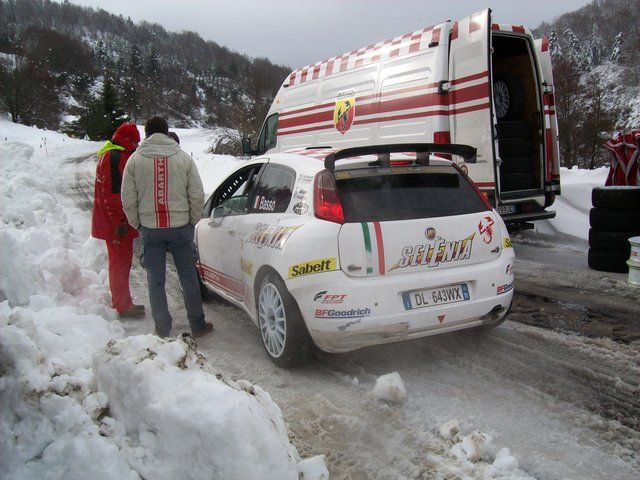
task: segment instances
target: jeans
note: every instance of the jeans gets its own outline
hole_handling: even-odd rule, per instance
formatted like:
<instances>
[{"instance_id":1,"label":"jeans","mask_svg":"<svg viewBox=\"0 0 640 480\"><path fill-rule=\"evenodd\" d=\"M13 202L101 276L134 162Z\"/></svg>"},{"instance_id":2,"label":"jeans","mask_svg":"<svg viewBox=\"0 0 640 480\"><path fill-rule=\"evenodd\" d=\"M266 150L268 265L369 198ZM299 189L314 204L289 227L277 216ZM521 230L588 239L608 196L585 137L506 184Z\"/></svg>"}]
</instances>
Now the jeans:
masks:
<instances>
[{"instance_id":1,"label":"jeans","mask_svg":"<svg viewBox=\"0 0 640 480\"><path fill-rule=\"evenodd\" d=\"M172 319L168 309L165 287L166 271L166 255L168 249L171 253L178 273L189 323L193 334L205 329L205 323L199 283L195 264L197 256L196 248L193 242L194 236L194 227L191 223L181 227L152 229L140 226L140 235L142 246L141 264L146 268L150 303L157 336L169 336L172 324Z\"/></svg>"}]
</instances>

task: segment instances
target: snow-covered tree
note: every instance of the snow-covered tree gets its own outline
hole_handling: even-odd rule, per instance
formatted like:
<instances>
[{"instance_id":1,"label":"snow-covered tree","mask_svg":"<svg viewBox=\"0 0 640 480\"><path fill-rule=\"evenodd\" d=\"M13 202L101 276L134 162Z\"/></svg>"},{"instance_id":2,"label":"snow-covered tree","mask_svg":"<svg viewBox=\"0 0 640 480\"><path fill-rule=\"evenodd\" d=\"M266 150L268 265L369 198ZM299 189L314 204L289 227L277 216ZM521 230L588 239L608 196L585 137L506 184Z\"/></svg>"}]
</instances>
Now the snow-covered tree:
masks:
<instances>
[{"instance_id":1,"label":"snow-covered tree","mask_svg":"<svg viewBox=\"0 0 640 480\"><path fill-rule=\"evenodd\" d=\"M614 62L620 62L623 58L623 33L619 32L615 38L614 43L612 47L612 51L609 59Z\"/></svg>"},{"instance_id":2,"label":"snow-covered tree","mask_svg":"<svg viewBox=\"0 0 640 480\"><path fill-rule=\"evenodd\" d=\"M563 54L562 47L559 40L558 35L556 30L552 30L549 36L549 47L550 53L552 57L561 57Z\"/></svg>"}]
</instances>

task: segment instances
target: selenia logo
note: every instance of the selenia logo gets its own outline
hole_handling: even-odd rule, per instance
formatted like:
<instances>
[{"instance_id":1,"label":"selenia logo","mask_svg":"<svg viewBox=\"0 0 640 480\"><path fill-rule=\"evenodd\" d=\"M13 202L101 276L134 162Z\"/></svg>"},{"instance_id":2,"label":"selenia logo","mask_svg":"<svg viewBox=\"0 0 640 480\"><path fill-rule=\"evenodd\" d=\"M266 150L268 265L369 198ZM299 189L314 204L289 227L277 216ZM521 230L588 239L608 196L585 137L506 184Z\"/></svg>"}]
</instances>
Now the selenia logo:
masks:
<instances>
[{"instance_id":1,"label":"selenia logo","mask_svg":"<svg viewBox=\"0 0 640 480\"><path fill-rule=\"evenodd\" d=\"M318 273L335 270L337 266L337 259L334 257L330 258L320 259L314 261L304 262L296 265L290 266L288 270L289 278L295 278L300 276Z\"/></svg>"},{"instance_id":2,"label":"selenia logo","mask_svg":"<svg viewBox=\"0 0 640 480\"><path fill-rule=\"evenodd\" d=\"M404 247L401 251L401 260L388 270L390 272L399 268L413 267L421 265L431 267L437 267L440 263L455 262L465 260L471 257L473 241L475 233L461 240L449 241L439 238L432 243Z\"/></svg>"}]
</instances>

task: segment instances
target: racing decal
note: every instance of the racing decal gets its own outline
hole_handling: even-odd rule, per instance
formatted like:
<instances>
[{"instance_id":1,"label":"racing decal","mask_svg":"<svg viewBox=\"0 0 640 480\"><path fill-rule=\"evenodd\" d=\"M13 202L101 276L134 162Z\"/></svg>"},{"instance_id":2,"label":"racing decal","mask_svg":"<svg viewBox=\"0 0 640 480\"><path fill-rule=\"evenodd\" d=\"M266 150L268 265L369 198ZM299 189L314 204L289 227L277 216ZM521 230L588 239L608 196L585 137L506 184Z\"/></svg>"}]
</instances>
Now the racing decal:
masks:
<instances>
[{"instance_id":1,"label":"racing decal","mask_svg":"<svg viewBox=\"0 0 640 480\"><path fill-rule=\"evenodd\" d=\"M242 281L229 276L219 271L201 263L197 263L196 266L198 272L204 281L210 283L224 291L237 300L242 301L245 297L245 285Z\"/></svg>"},{"instance_id":2,"label":"racing decal","mask_svg":"<svg viewBox=\"0 0 640 480\"><path fill-rule=\"evenodd\" d=\"M426 238L430 240L434 240L436 236L436 232L434 228L432 227L427 227L425 230L425 234Z\"/></svg>"},{"instance_id":3,"label":"racing decal","mask_svg":"<svg viewBox=\"0 0 640 480\"><path fill-rule=\"evenodd\" d=\"M304 201L306 200L308 194L308 190L304 188L298 188L294 193L293 197L297 200Z\"/></svg>"},{"instance_id":4,"label":"racing decal","mask_svg":"<svg viewBox=\"0 0 640 480\"><path fill-rule=\"evenodd\" d=\"M498 295L506 293L512 290L513 288L513 283L509 283L511 284L506 284L498 286L496 289L496 294L498 294Z\"/></svg>"},{"instance_id":5,"label":"racing decal","mask_svg":"<svg viewBox=\"0 0 640 480\"><path fill-rule=\"evenodd\" d=\"M371 275L374 271L374 267L377 267L377 273L384 276L386 271L385 265L384 244L381 227L379 222L372 222L373 232L371 232L370 224L366 222L361 222L364 243L366 272ZM372 237L376 239L372 244Z\"/></svg>"},{"instance_id":6,"label":"racing decal","mask_svg":"<svg viewBox=\"0 0 640 480\"><path fill-rule=\"evenodd\" d=\"M509 236L505 236L503 239L503 248L512 248L512 242Z\"/></svg>"},{"instance_id":7,"label":"racing decal","mask_svg":"<svg viewBox=\"0 0 640 480\"><path fill-rule=\"evenodd\" d=\"M305 183L309 183L313 182L314 178L314 176L312 175L308 175L298 174L297 178L297 182Z\"/></svg>"},{"instance_id":8,"label":"racing decal","mask_svg":"<svg viewBox=\"0 0 640 480\"><path fill-rule=\"evenodd\" d=\"M309 209L309 208L308 204L301 202L295 204L293 208L293 212L298 215L303 215L307 213Z\"/></svg>"},{"instance_id":9,"label":"racing decal","mask_svg":"<svg viewBox=\"0 0 640 480\"><path fill-rule=\"evenodd\" d=\"M336 270L337 268L337 260L335 257L327 258L304 262L294 265L288 267L288 278L296 278L301 276L319 273Z\"/></svg>"},{"instance_id":10,"label":"racing decal","mask_svg":"<svg viewBox=\"0 0 640 480\"><path fill-rule=\"evenodd\" d=\"M255 230L243 241L246 243L254 244L261 248L264 246L282 251L289 237L303 225L291 226L268 225L262 224L257 224Z\"/></svg>"},{"instance_id":11,"label":"racing decal","mask_svg":"<svg viewBox=\"0 0 640 480\"><path fill-rule=\"evenodd\" d=\"M156 217L156 223L157 227L162 228L170 227L170 218L168 206L168 158L154 158L154 197Z\"/></svg>"},{"instance_id":12,"label":"racing decal","mask_svg":"<svg viewBox=\"0 0 640 480\"><path fill-rule=\"evenodd\" d=\"M323 304L342 304L347 296L347 294L329 294L328 291L319 291L314 297L314 301Z\"/></svg>"},{"instance_id":13,"label":"racing decal","mask_svg":"<svg viewBox=\"0 0 640 480\"><path fill-rule=\"evenodd\" d=\"M240 261L241 271L250 276L253 276L253 262L244 258L240 258Z\"/></svg>"},{"instance_id":14,"label":"racing decal","mask_svg":"<svg viewBox=\"0 0 640 480\"><path fill-rule=\"evenodd\" d=\"M483 218L478 224L478 230L483 239L486 244L490 244L493 239L494 230L493 229L495 221L488 215L483 217Z\"/></svg>"},{"instance_id":15,"label":"racing decal","mask_svg":"<svg viewBox=\"0 0 640 480\"><path fill-rule=\"evenodd\" d=\"M441 263L455 262L465 260L471 257L473 241L475 236L475 232L462 240L446 241L439 237L432 243L403 247L401 251L401 258L396 264L389 269L389 272L401 268L420 266L436 267Z\"/></svg>"},{"instance_id":16,"label":"racing decal","mask_svg":"<svg viewBox=\"0 0 640 480\"><path fill-rule=\"evenodd\" d=\"M315 318L324 319L354 319L366 317L371 315L371 308L353 308L347 310L325 309L315 309Z\"/></svg>"},{"instance_id":17,"label":"racing decal","mask_svg":"<svg viewBox=\"0 0 640 480\"><path fill-rule=\"evenodd\" d=\"M513 264L509 264L506 268L505 270L505 274L509 276L514 276L515 272L515 268Z\"/></svg>"},{"instance_id":18,"label":"racing decal","mask_svg":"<svg viewBox=\"0 0 640 480\"><path fill-rule=\"evenodd\" d=\"M256 210L260 210L270 212L274 211L276 204L275 200L269 200L263 196L256 196L256 198L253 207Z\"/></svg>"},{"instance_id":19,"label":"racing decal","mask_svg":"<svg viewBox=\"0 0 640 480\"><path fill-rule=\"evenodd\" d=\"M333 123L336 129L343 134L347 132L352 124L355 117L355 91L351 91L339 93L336 98L333 116Z\"/></svg>"}]
</instances>

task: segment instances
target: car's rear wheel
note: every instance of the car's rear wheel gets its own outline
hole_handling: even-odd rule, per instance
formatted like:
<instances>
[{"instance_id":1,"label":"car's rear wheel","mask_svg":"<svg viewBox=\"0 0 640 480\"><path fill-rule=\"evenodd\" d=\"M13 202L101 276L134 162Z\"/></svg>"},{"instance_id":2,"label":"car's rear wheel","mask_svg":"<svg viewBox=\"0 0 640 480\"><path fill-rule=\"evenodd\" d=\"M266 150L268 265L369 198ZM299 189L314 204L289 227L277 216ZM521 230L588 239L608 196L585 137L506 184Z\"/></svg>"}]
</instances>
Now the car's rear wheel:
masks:
<instances>
[{"instance_id":1,"label":"car's rear wheel","mask_svg":"<svg viewBox=\"0 0 640 480\"><path fill-rule=\"evenodd\" d=\"M311 350L311 340L296 302L286 288L284 283L276 273L270 273L265 276L260 285L257 302L258 308L258 324L265 349L271 360L277 365L283 367L288 367L300 364L307 359Z\"/></svg>"}]
</instances>

